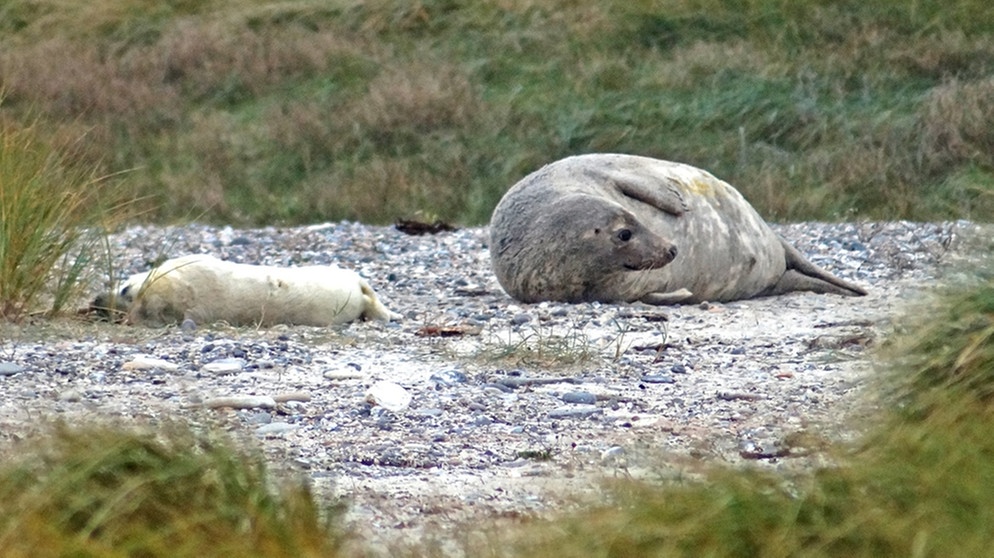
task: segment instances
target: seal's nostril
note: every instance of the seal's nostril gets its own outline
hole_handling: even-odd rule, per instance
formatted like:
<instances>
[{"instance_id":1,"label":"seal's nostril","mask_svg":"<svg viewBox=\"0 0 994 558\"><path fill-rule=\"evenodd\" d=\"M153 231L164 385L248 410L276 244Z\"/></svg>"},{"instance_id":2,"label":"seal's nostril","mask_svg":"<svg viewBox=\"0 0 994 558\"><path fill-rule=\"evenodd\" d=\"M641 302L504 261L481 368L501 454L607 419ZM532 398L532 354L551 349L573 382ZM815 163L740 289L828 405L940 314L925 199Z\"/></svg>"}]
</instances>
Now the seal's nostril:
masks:
<instances>
[{"instance_id":1,"label":"seal's nostril","mask_svg":"<svg viewBox=\"0 0 994 558\"><path fill-rule=\"evenodd\" d=\"M678 254L678 250L676 246L674 244L669 250L669 254L671 258L675 258Z\"/></svg>"}]
</instances>

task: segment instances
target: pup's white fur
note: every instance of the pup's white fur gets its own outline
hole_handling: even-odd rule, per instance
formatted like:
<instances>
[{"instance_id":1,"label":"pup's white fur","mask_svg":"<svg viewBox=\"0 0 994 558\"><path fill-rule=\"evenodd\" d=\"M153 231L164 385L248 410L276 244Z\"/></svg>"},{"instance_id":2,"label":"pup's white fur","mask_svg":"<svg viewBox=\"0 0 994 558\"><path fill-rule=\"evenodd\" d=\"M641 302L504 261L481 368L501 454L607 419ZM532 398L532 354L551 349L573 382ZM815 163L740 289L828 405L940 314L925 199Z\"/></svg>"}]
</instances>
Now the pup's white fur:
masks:
<instances>
[{"instance_id":1,"label":"pup's white fur","mask_svg":"<svg viewBox=\"0 0 994 558\"><path fill-rule=\"evenodd\" d=\"M198 324L224 322L234 325L255 325L266 326L277 324L324 326L349 322L360 318L387 321L401 318L381 303L368 283L353 271L331 266L312 266L292 268L241 264L221 260L208 255L190 255L168 260L152 270L130 276L122 286L118 296L126 308L128 322L152 325L162 325L190 319Z\"/></svg>"}]
</instances>

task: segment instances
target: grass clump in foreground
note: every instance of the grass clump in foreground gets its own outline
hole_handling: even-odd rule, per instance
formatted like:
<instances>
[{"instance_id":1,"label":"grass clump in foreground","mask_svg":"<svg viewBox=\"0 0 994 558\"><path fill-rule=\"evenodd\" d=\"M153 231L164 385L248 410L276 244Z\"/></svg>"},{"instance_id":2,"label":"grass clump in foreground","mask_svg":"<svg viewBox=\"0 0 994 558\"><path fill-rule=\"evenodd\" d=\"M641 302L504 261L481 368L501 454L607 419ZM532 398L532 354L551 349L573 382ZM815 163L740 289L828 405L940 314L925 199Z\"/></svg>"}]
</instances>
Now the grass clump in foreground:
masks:
<instances>
[{"instance_id":1,"label":"grass clump in foreground","mask_svg":"<svg viewBox=\"0 0 994 558\"><path fill-rule=\"evenodd\" d=\"M989 556L994 545L994 349L994 281L988 276L985 282L943 296L935 307L900 335L892 350L900 356L885 381L885 416L854 448L837 451L837 465L789 478L754 470L705 469L702 479L662 486L633 482L618 485L613 504L552 521L527 525L510 536L511 543L487 540L488 549L507 548L507 556L620 557L687 556Z\"/></svg>"},{"instance_id":2,"label":"grass clump in foreground","mask_svg":"<svg viewBox=\"0 0 994 558\"><path fill-rule=\"evenodd\" d=\"M166 428L161 436L95 426L76 429L57 425L45 439L30 447L23 441L12 448L21 454L0 464L0 547L4 556L181 557L221 556L266 557L335 557L344 538L335 524L341 509L320 510L304 484L283 484L276 489L259 456L249 456L236 450L230 441L178 428Z\"/></svg>"},{"instance_id":3,"label":"grass clump in foreground","mask_svg":"<svg viewBox=\"0 0 994 558\"><path fill-rule=\"evenodd\" d=\"M98 175L94 166L78 161L72 145L59 147L36 126L24 127L0 118L0 320L16 321L33 312L42 310L49 314L58 314L87 287L86 274L94 269L92 264L99 255L108 230L125 218L127 205L122 196L114 191L116 185L110 177Z\"/></svg>"}]
</instances>

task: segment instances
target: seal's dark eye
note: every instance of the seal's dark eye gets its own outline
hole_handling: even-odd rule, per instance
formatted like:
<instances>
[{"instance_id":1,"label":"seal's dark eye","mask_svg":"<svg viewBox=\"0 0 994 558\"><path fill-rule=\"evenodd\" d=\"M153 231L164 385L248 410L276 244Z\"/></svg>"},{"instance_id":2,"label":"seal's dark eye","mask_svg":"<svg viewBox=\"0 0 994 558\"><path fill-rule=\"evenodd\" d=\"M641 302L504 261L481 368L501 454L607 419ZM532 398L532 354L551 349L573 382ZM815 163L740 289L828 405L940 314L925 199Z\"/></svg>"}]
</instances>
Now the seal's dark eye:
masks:
<instances>
[{"instance_id":1,"label":"seal's dark eye","mask_svg":"<svg viewBox=\"0 0 994 558\"><path fill-rule=\"evenodd\" d=\"M623 242L629 241L632 237L632 232L628 229L622 229L616 233L617 238Z\"/></svg>"}]
</instances>

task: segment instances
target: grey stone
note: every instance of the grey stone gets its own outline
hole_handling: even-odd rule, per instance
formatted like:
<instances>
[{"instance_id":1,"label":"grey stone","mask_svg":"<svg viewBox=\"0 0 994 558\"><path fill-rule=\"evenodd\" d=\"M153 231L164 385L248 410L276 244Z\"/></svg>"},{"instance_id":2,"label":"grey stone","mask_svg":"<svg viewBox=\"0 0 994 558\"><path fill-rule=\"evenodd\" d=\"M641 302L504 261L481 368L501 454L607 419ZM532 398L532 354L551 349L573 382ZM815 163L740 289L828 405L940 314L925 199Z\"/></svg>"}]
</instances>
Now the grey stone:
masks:
<instances>
[{"instance_id":1,"label":"grey stone","mask_svg":"<svg viewBox=\"0 0 994 558\"><path fill-rule=\"evenodd\" d=\"M597 397L592 393L581 391L574 392L568 392L561 395L560 398L563 402L573 404L579 404L592 405L596 403Z\"/></svg>"},{"instance_id":2,"label":"grey stone","mask_svg":"<svg viewBox=\"0 0 994 558\"><path fill-rule=\"evenodd\" d=\"M21 372L25 370L25 368L15 363L9 362L0 362L0 376L8 376L16 374Z\"/></svg>"},{"instance_id":3,"label":"grey stone","mask_svg":"<svg viewBox=\"0 0 994 558\"><path fill-rule=\"evenodd\" d=\"M592 405L576 405L578 406L558 407L548 412L548 417L552 419L579 418L586 418L596 414L604 413L602 409Z\"/></svg>"}]
</instances>

